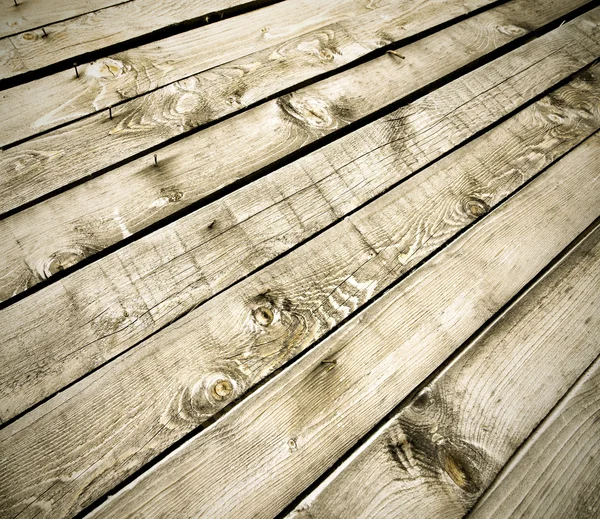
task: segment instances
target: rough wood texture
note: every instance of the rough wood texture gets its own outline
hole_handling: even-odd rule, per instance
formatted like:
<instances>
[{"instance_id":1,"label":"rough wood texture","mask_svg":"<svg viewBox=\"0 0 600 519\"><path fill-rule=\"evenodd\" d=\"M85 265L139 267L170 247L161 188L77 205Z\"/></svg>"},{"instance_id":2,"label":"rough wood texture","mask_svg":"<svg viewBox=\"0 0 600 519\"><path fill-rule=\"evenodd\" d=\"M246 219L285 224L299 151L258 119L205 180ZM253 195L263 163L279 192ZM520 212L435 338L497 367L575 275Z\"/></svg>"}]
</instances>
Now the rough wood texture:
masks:
<instances>
[{"instance_id":1,"label":"rough wood texture","mask_svg":"<svg viewBox=\"0 0 600 519\"><path fill-rule=\"evenodd\" d=\"M0 63L0 79L10 78L46 67L65 60L76 60L91 52L98 51L113 45L122 44L153 32L180 24L204 19L205 22L218 19L220 13L232 8L245 9L252 9L269 2L257 0L179 0L175 2L164 2L157 0L133 0L45 26L46 35L40 28L4 38L0 42L0 51L5 53Z\"/></svg>"},{"instance_id":2,"label":"rough wood texture","mask_svg":"<svg viewBox=\"0 0 600 519\"><path fill-rule=\"evenodd\" d=\"M327 161L343 148L336 146L287 168L258 184L231 196L90 266L3 310L0 314L0 323L5 333L1 351L3 383L1 387L2 418L7 419L86 372L94 366L143 339L271 258L314 233L399 179L399 171L409 173L424 163L412 159L421 142L445 141L446 133L438 134L439 124L425 124L424 137L397 141L399 133L388 134L388 140L356 148L352 155L338 156L338 164ZM538 150L529 162L532 168L546 165L598 127L600 113L592 111L598 104L598 72L596 66L579 80L534 108L550 116L533 118L527 133ZM400 133L420 126L407 126L402 114L396 114L401 122ZM381 125L384 131L399 122L392 116ZM514 121L530 121L527 112ZM458 110L455 114L464 125L467 121ZM371 181L365 184L365 171L371 171ZM357 143L360 136L340 144ZM509 136L521 130L506 130ZM511 143L516 138L504 137ZM297 184L289 183L295 177Z\"/></svg>"},{"instance_id":3,"label":"rough wood texture","mask_svg":"<svg viewBox=\"0 0 600 519\"><path fill-rule=\"evenodd\" d=\"M173 156L172 163L162 164L158 171L141 160L103 175L0 222L0 231L5 252L0 259L0 299L4 300L38 283L175 212L233 180L251 174L265 164L265 150L276 158L300 144L281 126L280 139L288 138L291 144L282 143L281 150L273 150L274 137L270 132L249 135L246 130L252 123L264 128L271 125L272 110L265 110L261 119L252 111L201 133L177 145L174 152L160 151ZM304 170L318 169L333 172L368 150L372 143L377 147L408 135L413 143L412 157L405 157L415 167L419 167L535 96L594 60L598 54L586 48L590 45L579 29L587 18L582 18L522 47L472 73L405 109L392 114L390 123L380 121L326 148L325 155L317 151L299 162ZM255 192L272 191L272 183L284 185L277 191L290 192L285 180L276 182L270 179L258 182ZM235 219L239 202L228 203L229 219ZM214 208L208 208L200 220L213 221ZM404 75L405 86L394 90L399 95L412 86ZM301 171L286 176L297 178L302 185L306 175ZM186 241L180 253L196 246ZM201 150L190 158L190 148ZM212 188L205 180L214 176ZM404 128L410 126L412 133L407 135ZM276 130L282 121L275 121Z\"/></svg>"},{"instance_id":4,"label":"rough wood texture","mask_svg":"<svg viewBox=\"0 0 600 519\"><path fill-rule=\"evenodd\" d=\"M525 439L600 352L598 337L600 318L597 308L600 303L600 226L594 231L554 268L522 296L433 381L409 402L291 513L289 519L387 518L393 517L460 519L492 481L520 443ZM595 152L588 144L588 149L596 156L595 167L600 165L599 138L595 137ZM535 486L543 481L533 468L529 473L529 484ZM517 517L511 514L492 513L486 517ZM552 503L538 495L535 504ZM584 517L576 514L562 517Z\"/></svg>"},{"instance_id":5,"label":"rough wood texture","mask_svg":"<svg viewBox=\"0 0 600 519\"><path fill-rule=\"evenodd\" d=\"M7 133L0 129L0 142L11 142L24 137L26 127L36 133L109 107L126 100L206 70L260 51L328 25L389 5L398 5L399 0L337 0L333 3L316 0L287 0L281 3L145 45L79 66L79 78L76 78L73 70L64 71L2 92L6 104L0 105L0 113ZM7 107L20 106L19 116Z\"/></svg>"},{"instance_id":6,"label":"rough wood texture","mask_svg":"<svg viewBox=\"0 0 600 519\"><path fill-rule=\"evenodd\" d=\"M506 196L581 138L566 128L572 125L580 131L590 123L579 104L594 106L598 88L580 80L535 105L396 188L290 254L228 290L7 427L1 436L6 454L0 472L8 475L0 484L5 491L0 507L26 517L44 510L53 517L72 514L228 404L326 332L474 220L500 202ZM40 371L64 378L63 368L73 369L72 361L86 355L88 364L109 353L108 345L97 342L83 351L54 352L61 361ZM378 152L360 164L346 180L365 190L364 173L378 167L396 171L395 153L402 155L402 145L384 159ZM344 197L344 181L331 179L315 191L323 196ZM327 210L327 200L309 197L316 215ZM553 256L536 250L532 268ZM585 220L589 200L573 199ZM147 312L155 320L167 309L158 307ZM570 225L572 219L559 215L563 226ZM115 319L110 309L101 318ZM584 187L586 179L569 177L572 182L579 180ZM119 284L116 269L112 273L114 283ZM137 257L138 269L146 261ZM310 204L295 207L307 211ZM599 112L593 119L598 127ZM48 377L46 386L55 382Z\"/></svg>"},{"instance_id":7,"label":"rough wood texture","mask_svg":"<svg viewBox=\"0 0 600 519\"><path fill-rule=\"evenodd\" d=\"M515 455L477 504L469 517L473 519L482 518L516 518L523 517L544 519L565 518L591 519L600 516L599 482L600 475L600 359L596 361ZM589 327L598 315L598 311L590 317ZM565 342L572 343L573 337L565 337ZM596 294L592 294L592 300L600 291L596 287ZM580 324L581 318L575 314L575 318Z\"/></svg>"},{"instance_id":8,"label":"rough wood texture","mask_svg":"<svg viewBox=\"0 0 600 519\"><path fill-rule=\"evenodd\" d=\"M4 37L84 14L96 10L127 2L133 0L55 0L49 1L19 0L16 5L12 2L3 1L0 7L0 37Z\"/></svg>"},{"instance_id":9,"label":"rough wood texture","mask_svg":"<svg viewBox=\"0 0 600 519\"><path fill-rule=\"evenodd\" d=\"M194 178L192 189L179 189L188 203L202 196L198 191L207 194L242 177L241 169L251 163L255 169L264 166L384 107L423 87L452 73L529 32L535 19L518 26L511 24L523 15L516 7L526 0L513 1L461 22L403 48L403 59L387 54L322 81L261 105L234 118L177 142L157 152L161 176L180 186ZM103 146L96 147L95 142L78 142L79 124L66 127L72 138L69 142L62 134L55 145L55 136L43 136L3 152L0 156L0 166L6 173L0 180L0 212L11 210L89 175L108 165ZM118 169L119 183L123 183L123 170L133 172L148 187L148 177L157 177L152 153ZM103 122L108 132L117 126L119 122L105 117ZM235 144L245 146L239 154L230 152ZM137 195L128 188L128 196L137 200ZM260 129L250 133L247 128Z\"/></svg>"},{"instance_id":10,"label":"rough wood texture","mask_svg":"<svg viewBox=\"0 0 600 519\"><path fill-rule=\"evenodd\" d=\"M91 513L89 517L162 517L166 516L260 518L273 517L373 426L526 283L538 271L596 218L600 199L598 138L583 146L542 175L433 258L371 306L204 431L197 434ZM345 302L354 295L348 283L340 287ZM373 288L381 278L376 276L368 278ZM198 393L190 394L194 403L198 402ZM363 234L362 222L353 222Z\"/></svg>"},{"instance_id":11,"label":"rough wood texture","mask_svg":"<svg viewBox=\"0 0 600 519\"><path fill-rule=\"evenodd\" d=\"M439 9L438 2L402 2L328 25L273 46L260 50L154 91L111 109L114 121L112 129L108 131L105 125L106 112L78 124L76 136L81 142L94 142L97 147L107 146L115 162L204 124L239 110L301 82L337 68L363 56L373 49L410 37L465 13L466 5L460 0L447 0L443 10ZM9 144L53 127L58 121L65 122L64 110L60 109L58 115L55 110L28 124L28 118L37 115L26 111L18 118L11 116L0 130L0 145ZM549 5L557 1L538 1L534 7L527 4L527 9L549 10L549 16L556 18L574 8L584 4L584 0L561 1L559 8ZM60 136L73 137L74 133L70 127L52 134L54 145L60 147ZM7 104L17 103L23 96L23 89L15 88L8 93ZM469 0L468 8L480 7L482 0ZM72 110L72 103L67 103L67 109Z\"/></svg>"}]
</instances>

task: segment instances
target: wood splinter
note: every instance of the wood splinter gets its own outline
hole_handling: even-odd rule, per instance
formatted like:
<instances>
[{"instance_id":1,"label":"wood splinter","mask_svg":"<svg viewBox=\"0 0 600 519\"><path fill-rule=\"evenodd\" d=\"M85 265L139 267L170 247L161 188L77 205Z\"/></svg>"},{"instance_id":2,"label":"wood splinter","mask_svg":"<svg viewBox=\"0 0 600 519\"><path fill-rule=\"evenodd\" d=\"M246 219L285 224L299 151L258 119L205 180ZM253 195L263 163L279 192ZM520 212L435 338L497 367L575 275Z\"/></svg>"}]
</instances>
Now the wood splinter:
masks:
<instances>
[{"instance_id":1,"label":"wood splinter","mask_svg":"<svg viewBox=\"0 0 600 519\"><path fill-rule=\"evenodd\" d=\"M398 51L392 50L388 50L387 53L391 54L403 60L405 59L405 56L402 55L397 52Z\"/></svg>"}]
</instances>

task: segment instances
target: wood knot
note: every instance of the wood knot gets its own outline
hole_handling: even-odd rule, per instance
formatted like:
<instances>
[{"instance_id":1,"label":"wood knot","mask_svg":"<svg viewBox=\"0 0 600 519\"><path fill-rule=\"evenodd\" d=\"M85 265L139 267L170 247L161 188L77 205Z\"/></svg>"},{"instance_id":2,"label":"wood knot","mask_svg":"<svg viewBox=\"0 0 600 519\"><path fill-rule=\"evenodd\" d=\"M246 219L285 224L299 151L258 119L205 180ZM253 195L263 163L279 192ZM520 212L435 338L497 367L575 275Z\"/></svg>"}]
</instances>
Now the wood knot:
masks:
<instances>
[{"instance_id":1,"label":"wood knot","mask_svg":"<svg viewBox=\"0 0 600 519\"><path fill-rule=\"evenodd\" d=\"M42 275L44 278L48 278L78 263L92 253L86 248L73 248L59 251L52 254L44 264L42 268Z\"/></svg>"},{"instance_id":2,"label":"wood knot","mask_svg":"<svg viewBox=\"0 0 600 519\"><path fill-rule=\"evenodd\" d=\"M425 388L418 394L416 398L412 401L411 405L412 409L418 412L423 412L432 405L433 401L431 394L431 390L429 388Z\"/></svg>"},{"instance_id":3,"label":"wood knot","mask_svg":"<svg viewBox=\"0 0 600 519\"><path fill-rule=\"evenodd\" d=\"M215 381L211 388L211 392L213 397L217 400L222 401L228 399L231 395L233 391L233 386L230 380L224 379L220 379Z\"/></svg>"},{"instance_id":4,"label":"wood knot","mask_svg":"<svg viewBox=\"0 0 600 519\"><path fill-rule=\"evenodd\" d=\"M298 450L297 439L298 438L292 437L294 438L290 438L287 443L290 452L294 452Z\"/></svg>"},{"instance_id":5,"label":"wood knot","mask_svg":"<svg viewBox=\"0 0 600 519\"><path fill-rule=\"evenodd\" d=\"M514 25L499 25L494 28L499 32L507 36L517 36L525 34L527 32L524 28Z\"/></svg>"},{"instance_id":6,"label":"wood knot","mask_svg":"<svg viewBox=\"0 0 600 519\"><path fill-rule=\"evenodd\" d=\"M29 32L22 35L22 38L27 41L33 41L38 39L38 35L35 33Z\"/></svg>"},{"instance_id":7,"label":"wood knot","mask_svg":"<svg viewBox=\"0 0 600 519\"><path fill-rule=\"evenodd\" d=\"M255 321L259 324L264 327L269 326L273 322L274 316L273 312L270 307L264 306L256 308L253 312L253 316Z\"/></svg>"},{"instance_id":8,"label":"wood knot","mask_svg":"<svg viewBox=\"0 0 600 519\"><path fill-rule=\"evenodd\" d=\"M441 467L458 488L469 494L478 494L483 485L482 476L477 466L486 466L481 454L467 445L457 445L449 441L441 441L438 446L438 457Z\"/></svg>"},{"instance_id":9,"label":"wood knot","mask_svg":"<svg viewBox=\"0 0 600 519\"><path fill-rule=\"evenodd\" d=\"M475 197L469 197L463 204L463 209L466 214L472 217L477 218L482 216L488 213L490 209L489 205L483 200L479 198Z\"/></svg>"},{"instance_id":10,"label":"wood knot","mask_svg":"<svg viewBox=\"0 0 600 519\"><path fill-rule=\"evenodd\" d=\"M329 106L325 100L303 93L293 93L282 97L277 100L279 106L290 116L295 120L300 122L307 126L317 129L334 129L338 126Z\"/></svg>"},{"instance_id":11,"label":"wood knot","mask_svg":"<svg viewBox=\"0 0 600 519\"><path fill-rule=\"evenodd\" d=\"M169 203L174 203L180 201L183 196L183 192L179 190L174 187L166 187L160 189L161 196L166 198Z\"/></svg>"}]
</instances>

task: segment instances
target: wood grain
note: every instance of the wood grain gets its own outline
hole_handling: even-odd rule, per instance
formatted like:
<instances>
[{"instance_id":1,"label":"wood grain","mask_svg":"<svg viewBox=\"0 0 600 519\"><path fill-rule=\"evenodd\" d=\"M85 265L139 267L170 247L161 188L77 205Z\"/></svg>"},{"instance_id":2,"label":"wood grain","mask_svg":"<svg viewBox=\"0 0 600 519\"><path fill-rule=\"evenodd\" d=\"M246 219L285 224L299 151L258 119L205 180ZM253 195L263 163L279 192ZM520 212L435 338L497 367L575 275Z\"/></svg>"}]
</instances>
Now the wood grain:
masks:
<instances>
[{"instance_id":1,"label":"wood grain","mask_svg":"<svg viewBox=\"0 0 600 519\"><path fill-rule=\"evenodd\" d=\"M384 107L467 65L529 32L534 20L522 21L522 14L518 8L525 0L514 1L463 21L403 48L404 61L390 54L380 57L282 97L270 101L227 121L172 144L158 153L161 164L161 177L169 176L174 182L178 172L188 180L193 174L189 164L199 165L197 158L211 162L202 167L203 179L194 179L195 190L211 192L228 184L227 176L232 177L231 181L241 178L240 162L264 166ZM78 141L79 136L84 134L78 124L68 126L60 136L43 136L3 152L0 156L0 168L7 173L0 178L0 213L11 210L90 175L107 166L106 145L97 147L95 142ZM125 169L145 178L157 175L141 174L154 161L152 153L127 164ZM232 138L244 146L241 155L228 152L229 162L222 166L223 158L213 156ZM111 120L105 116L102 122L107 133L118 127L120 118ZM128 143L139 141L135 131L127 139ZM186 189L184 199L199 199ZM222 167L229 173L224 176L214 171ZM247 133L247 127L261 128L258 132ZM521 26L513 26L511 20L520 20ZM119 155L111 145L109 152ZM123 179L121 167L117 175ZM129 192L129 196L135 198L136 194ZM596 13L600 19L600 7Z\"/></svg>"},{"instance_id":2,"label":"wood grain","mask_svg":"<svg viewBox=\"0 0 600 519\"><path fill-rule=\"evenodd\" d=\"M553 167L492 213L298 361L289 367L204 431L191 438L96 509L87 517L157 517L258 518L273 517L391 410L394 406L519 290L550 260L598 216L599 147L597 137ZM352 296L349 283L341 289L347 299ZM592 340L592 348L597 351L597 342ZM380 277L372 277L373 286Z\"/></svg>"},{"instance_id":3,"label":"wood grain","mask_svg":"<svg viewBox=\"0 0 600 519\"><path fill-rule=\"evenodd\" d=\"M0 7L0 38L46 25L90 12L126 2L132 0L55 0L48 2L21 0L16 5L12 2L1 2Z\"/></svg>"},{"instance_id":4,"label":"wood grain","mask_svg":"<svg viewBox=\"0 0 600 519\"><path fill-rule=\"evenodd\" d=\"M600 510L598 494L598 483L600 479L599 447L600 427L600 360L596 360L560 403L545 419L540 426L503 469L500 475L483 495L470 515L472 519L488 517L501 518L505 517L556 518L571 517L580 519L598 517ZM591 328L595 313L588 324ZM574 342L570 336L565 342ZM577 314L576 321L582 321Z\"/></svg>"},{"instance_id":5,"label":"wood grain","mask_svg":"<svg viewBox=\"0 0 600 519\"><path fill-rule=\"evenodd\" d=\"M0 47L10 54L8 59L17 61L18 66L0 63L0 79L12 78L27 73L33 72L66 60L78 61L87 54L118 44L123 44L152 32L182 24L201 21L207 22L219 20L219 14L233 8L250 10L269 2L254 0L180 0L176 2L162 2L158 0L131 0L45 26L46 35L40 28L9 36L0 40Z\"/></svg>"},{"instance_id":6,"label":"wood grain","mask_svg":"<svg viewBox=\"0 0 600 519\"><path fill-rule=\"evenodd\" d=\"M380 518L397 517L430 518L434 517L461 518L491 482L518 446L531 432L600 352L600 345L597 339L600 322L597 306L600 302L600 226L497 319L440 374L380 428L328 478L300 503L288 519ZM529 473L529 485L538 486L545 478L533 468ZM511 514L493 513L486 517L518 517ZM551 503L538 494L536 504ZM596 158L600 139L595 138ZM584 517L566 514L562 517Z\"/></svg>"},{"instance_id":7,"label":"wood grain","mask_svg":"<svg viewBox=\"0 0 600 519\"><path fill-rule=\"evenodd\" d=\"M288 0L274 5L180 34L80 65L78 79L73 69L61 72L3 91L0 112L6 131L0 129L0 143L11 142L29 135L23 131L30 127L30 132L37 133L117 104L198 73L274 46L281 45L288 40L337 22L390 5L398 5L399 0L337 0L333 2L323 2L316 0ZM5 60L5 66L23 67L13 52L11 60ZM10 58L13 45L5 47L6 56ZM20 117L13 112L18 105Z\"/></svg>"},{"instance_id":8,"label":"wood grain","mask_svg":"<svg viewBox=\"0 0 600 519\"><path fill-rule=\"evenodd\" d=\"M107 116L106 111L79 125L80 140L98 142L97 146L108 145L116 155L114 161L131 156L137 151L162 143L168 138L181 134L200 125L223 117L300 83L347 64L375 49L394 42L398 42L464 14L466 9L480 6L482 0L469 0L471 5L455 0L446 1L443 10L439 9L439 2L400 2L324 26L281 43L228 62L149 93L141 97L112 108L111 113L120 121L109 133L101 123ZM9 117L0 131L0 145L7 145L53 127L57 113L45 114L29 124L27 118L33 116L32 112L20 110L21 118ZM549 5L543 6L557 16L585 3L584 0L562 3L557 7ZM23 95L23 89L15 88L10 91L6 99L7 106L17 106ZM131 153L123 155L122 147L116 145L118 140L125 146L134 146ZM53 132L54 139L65 132ZM64 122L64 114L61 110L60 121ZM105 145L96 139L106 140Z\"/></svg>"},{"instance_id":9,"label":"wood grain","mask_svg":"<svg viewBox=\"0 0 600 519\"><path fill-rule=\"evenodd\" d=\"M442 133L437 122L442 115L434 109L431 118L419 109L432 101L425 101L379 124L387 140L368 130L328 148L202 210L71 275L0 312L0 325L5 333L0 347L2 420L7 419L166 325L272 258L300 242L399 180L427 163L433 156L424 155L420 161L414 158L427 146L441 154L452 146L447 137L456 127L452 121ZM533 156L536 168L547 165L598 127L600 118L597 88L600 78L597 65L577 81L535 107L551 116L532 119L530 132L540 151ZM460 126L468 127L469 104L464 104L466 112L448 106ZM479 104L493 98L503 104L502 98L492 89L489 96L474 99L472 115L477 117ZM453 94L457 103L462 104L465 99ZM522 175L514 173L515 182L522 181ZM372 181L364 182L368 170ZM478 129L476 124L465 135Z\"/></svg>"},{"instance_id":10,"label":"wood grain","mask_svg":"<svg viewBox=\"0 0 600 519\"><path fill-rule=\"evenodd\" d=\"M0 299L4 300L110 246L210 194L233 181L246 176L304 144L297 136L279 105L275 104L267 108L261 107L202 132L158 153L160 167L149 167L145 158L96 178L0 222L5 253L0 259ZM598 54L588 50L589 43L579 30L586 18L582 18L522 47L470 74L421 102L394 114L392 119L409 117L417 160L406 157L415 167L419 167L486 126L594 60ZM379 147L393 139L403 138L401 124L375 124L351 137L329 147L325 157L315 152L302 167L307 170L316 169L330 172L362 153L367 152L372 143ZM396 86L391 95L401 95L423 83L417 77L413 85L405 73L403 86ZM228 203L228 219L234 218L237 205ZM248 125L257 125L265 132L247 133ZM318 138L319 133L304 133L304 140ZM434 147L428 135L437 135ZM301 171L294 176L307 179ZM440 121L447 121L441 128L436 128ZM384 85L394 78L380 80ZM268 179L258 186L270 185Z\"/></svg>"},{"instance_id":11,"label":"wood grain","mask_svg":"<svg viewBox=\"0 0 600 519\"><path fill-rule=\"evenodd\" d=\"M8 476L0 481L1 509L26 517L45 512L53 517L70 516L237 398L291 358L314 343L337 324L462 229L503 200L511 192L580 140L580 132L589 125L583 107L599 105L588 97L598 95L598 89L581 80L538 103L394 189L299 248L216 297L5 428L0 435L4 451L0 472ZM26 372L22 377L26 384L38 377L37 392L111 354L110 337L120 335L122 339L135 332L138 321L156 322L179 303L174 300L170 306L149 308L140 317L113 307L100 312L91 329L96 331L104 326L105 341L97 340L84 349L85 339L77 338L70 352L45 343L37 355L33 350L34 334L20 340L29 346L19 353L24 366L40 366L40 373ZM386 157L378 152L358 163L346 181L357 188L353 193L369 192L364 172L386 167L392 176L400 163L392 159L405 151L402 145ZM264 220L283 232L282 223L297 213L312 211L316 218L328 210L327 199L307 197ZM346 183L330 178L315 191L323 196L343 197ZM146 259L138 257L132 262L121 258L109 275L116 286L120 283L119 269L147 267ZM589 188L572 200L581 210L580 218L587 219L587 196L596 196ZM233 257L234 246L207 256L203 266L219 256ZM16 378L8 391L13 402L20 396ZM82 312L94 301L91 293L89 302L72 302ZM547 258L543 249L535 252L537 261ZM60 319L65 309L53 308L55 319ZM236 231L247 237L251 235L242 224ZM38 332L44 333L44 325L32 318ZM584 187L586 179L565 177ZM573 220L559 214L563 227ZM16 362L4 356L1 365ZM593 119L597 128L600 120L599 112ZM206 279L190 282L200 287ZM80 285L78 294L90 293Z\"/></svg>"}]
</instances>

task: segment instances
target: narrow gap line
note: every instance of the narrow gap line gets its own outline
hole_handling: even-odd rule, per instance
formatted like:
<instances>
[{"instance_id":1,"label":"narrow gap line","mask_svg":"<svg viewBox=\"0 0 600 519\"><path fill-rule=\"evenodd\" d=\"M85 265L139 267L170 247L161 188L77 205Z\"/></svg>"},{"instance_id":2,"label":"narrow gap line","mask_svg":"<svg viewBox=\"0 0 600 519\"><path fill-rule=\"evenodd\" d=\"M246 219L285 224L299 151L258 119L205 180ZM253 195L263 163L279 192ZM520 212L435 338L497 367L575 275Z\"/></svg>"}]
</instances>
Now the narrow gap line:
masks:
<instances>
[{"instance_id":1,"label":"narrow gap line","mask_svg":"<svg viewBox=\"0 0 600 519\"><path fill-rule=\"evenodd\" d=\"M285 0L248 0L247 2L221 10L206 13L199 16L178 22L153 30L118 43L112 44L102 48L70 57L45 66L6 78L0 79L0 91L9 88L13 87L72 68L74 62L79 64L88 63L110 54L120 53L137 46L143 45L181 33L185 32L229 18L249 13L249 12L284 1Z\"/></svg>"},{"instance_id":2,"label":"narrow gap line","mask_svg":"<svg viewBox=\"0 0 600 519\"><path fill-rule=\"evenodd\" d=\"M80 519L99 506L110 497L121 490L183 445L229 412L232 408L241 403L283 371L289 368L326 340L339 329L382 298L412 274L483 220L491 215L543 174L554 164L581 145L598 132L598 130L592 134L543 169L503 199L485 215L466 225L446 242L426 256L406 272L401 275L369 301L340 321L313 344L265 377L242 395L215 414L200 425L184 435L126 478L103 496L97 499L76 515L73 519ZM331 467L286 508L277 518L281 518L283 514L291 510L337 468L337 466L351 455L353 451L368 439L374 430L390 420L403 403L407 402L427 383L444 369L445 365L452 361L474 340L485 330L489 323L501 315L515 301L572 250L591 230L600 224L600 217L583 232L579 234L568 246L559 253L544 267L515 295L511 298L466 341L460 346L412 392L381 420Z\"/></svg>"}]
</instances>

